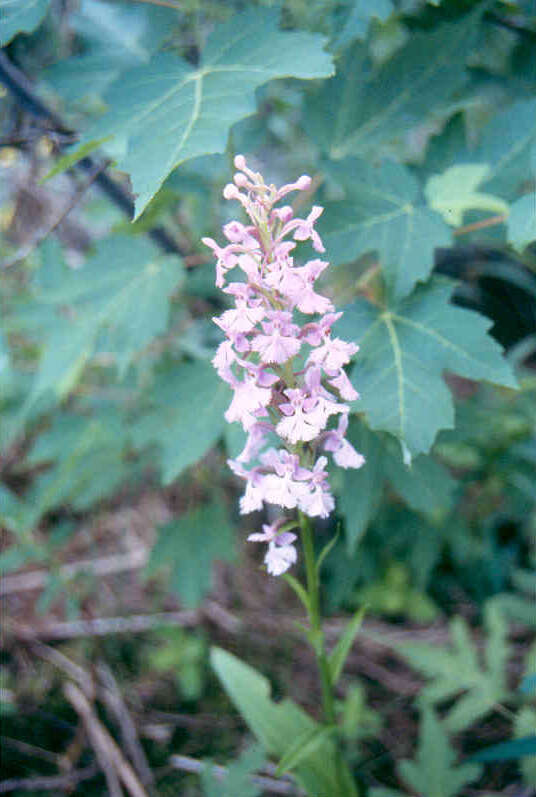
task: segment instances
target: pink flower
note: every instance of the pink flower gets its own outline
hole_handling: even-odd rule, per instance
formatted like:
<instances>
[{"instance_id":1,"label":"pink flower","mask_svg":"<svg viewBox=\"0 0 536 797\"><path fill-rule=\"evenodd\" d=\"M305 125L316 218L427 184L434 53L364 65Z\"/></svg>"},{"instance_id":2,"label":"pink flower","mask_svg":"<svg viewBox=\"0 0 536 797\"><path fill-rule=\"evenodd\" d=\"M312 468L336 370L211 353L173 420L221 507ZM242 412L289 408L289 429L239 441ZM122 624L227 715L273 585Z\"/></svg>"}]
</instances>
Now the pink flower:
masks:
<instances>
[{"instance_id":1,"label":"pink flower","mask_svg":"<svg viewBox=\"0 0 536 797\"><path fill-rule=\"evenodd\" d=\"M277 433L294 444L300 441L306 442L315 439L325 426L328 417L323 406L317 397L312 397L300 388L284 390L284 394L289 398L288 402L280 404L279 409L285 416L276 426Z\"/></svg>"},{"instance_id":2,"label":"pink flower","mask_svg":"<svg viewBox=\"0 0 536 797\"><path fill-rule=\"evenodd\" d=\"M300 241L311 239L314 249L319 252L324 252L325 250L320 237L314 228L314 224L319 217L323 213L323 208L319 206L314 205L306 220L300 219L295 219L286 224L282 231L281 235L284 236L294 230L294 239Z\"/></svg>"},{"instance_id":3,"label":"pink flower","mask_svg":"<svg viewBox=\"0 0 536 797\"><path fill-rule=\"evenodd\" d=\"M328 431L324 436L323 445L324 450L332 452L334 460L340 467L347 468L360 468L365 462L365 458L360 454L354 448L345 437L348 425L348 417L346 413L340 417L337 429Z\"/></svg>"},{"instance_id":4,"label":"pink flower","mask_svg":"<svg viewBox=\"0 0 536 797\"><path fill-rule=\"evenodd\" d=\"M315 226L323 208L314 205L306 219L294 218L291 205L275 206L289 192L310 189L311 177L303 176L279 189L266 183L260 174L249 168L242 154L235 157L236 174L224 190L224 197L240 201L250 219L247 225L234 220L223 226L228 245L220 248L212 238L203 239L217 257L216 283L235 303L214 320L227 337L219 346L213 359L214 366L233 391L233 397L224 417L229 421L239 421L248 435L243 451L228 465L246 484L240 503L240 513L254 512L271 503L287 510L297 509L312 517L327 517L334 507L326 468L327 458L321 455L312 470L303 466L314 460L319 446L332 454L335 462L342 467L361 467L364 459L345 438L349 409L346 403L359 397L343 369L358 350L357 344L331 337L331 329L342 313L335 313L331 300L316 290L316 282L329 264L317 258L297 266L293 256L298 242L310 240L317 252L325 251ZM270 574L279 575L297 561L296 535L279 529L293 527L282 517L247 539L269 544L264 560ZM225 284L227 272L238 265L246 279ZM320 316L305 324L296 323L293 311ZM264 450L274 436L278 435L283 447ZM340 415L336 429L326 430L332 415ZM248 470L243 463L254 463Z\"/></svg>"},{"instance_id":5,"label":"pink flower","mask_svg":"<svg viewBox=\"0 0 536 797\"><path fill-rule=\"evenodd\" d=\"M245 445L242 451L237 458L236 462L248 462L255 458L262 448L267 436L267 432L273 431L273 426L266 422L256 422L249 429L248 437Z\"/></svg>"},{"instance_id":6,"label":"pink flower","mask_svg":"<svg viewBox=\"0 0 536 797\"><path fill-rule=\"evenodd\" d=\"M278 311L268 313L269 321L262 324L264 333L256 336L252 343L252 350L258 351L264 362L281 364L297 354L301 346L301 342L298 338L299 326L290 323L291 313Z\"/></svg>"},{"instance_id":7,"label":"pink flower","mask_svg":"<svg viewBox=\"0 0 536 797\"><path fill-rule=\"evenodd\" d=\"M267 387L261 387L256 384L255 376L247 374L245 380L241 382L236 379L233 386L235 392L230 405L224 415L225 419L229 422L240 421L247 431L257 420L259 416L267 414L265 408L270 402L272 398L271 388Z\"/></svg>"},{"instance_id":8,"label":"pink flower","mask_svg":"<svg viewBox=\"0 0 536 797\"><path fill-rule=\"evenodd\" d=\"M284 450L277 451L270 449L261 459L262 463L272 468L274 472L267 474L264 478L264 494L266 502L277 504L286 508L295 508L303 495L307 492L307 487L302 480L307 477L308 472L299 466L299 459L297 455L290 454Z\"/></svg>"},{"instance_id":9,"label":"pink flower","mask_svg":"<svg viewBox=\"0 0 536 797\"><path fill-rule=\"evenodd\" d=\"M332 339L327 335L322 344L311 352L306 364L314 363L323 367L327 371L336 371L349 362L352 356L358 351L359 347L353 343L348 343L338 338Z\"/></svg>"},{"instance_id":10,"label":"pink flower","mask_svg":"<svg viewBox=\"0 0 536 797\"><path fill-rule=\"evenodd\" d=\"M322 456L317 461L311 473L311 478L309 484L312 490L305 494L300 500L299 508L311 517L318 517L327 518L334 508L334 500L329 490L329 485L327 484L328 474L324 469L327 462L327 458Z\"/></svg>"},{"instance_id":11,"label":"pink flower","mask_svg":"<svg viewBox=\"0 0 536 797\"><path fill-rule=\"evenodd\" d=\"M223 331L232 335L250 332L256 325L260 321L265 317L265 309L260 306L251 307L246 303L241 301L237 301L236 308L227 310L218 318L214 317L213 320Z\"/></svg>"},{"instance_id":12,"label":"pink flower","mask_svg":"<svg viewBox=\"0 0 536 797\"><path fill-rule=\"evenodd\" d=\"M278 289L289 299L293 306L298 308L304 314L325 313L334 309L330 300L314 291L314 283L322 271L327 267L328 263L320 260L312 260L303 266L288 269L283 275Z\"/></svg>"},{"instance_id":13,"label":"pink flower","mask_svg":"<svg viewBox=\"0 0 536 797\"><path fill-rule=\"evenodd\" d=\"M281 532L279 530L285 519L281 517L272 524L263 524L262 528L264 532L250 534L247 539L248 541L267 542L275 542L279 545L289 545L297 539L297 536L293 533L287 531Z\"/></svg>"},{"instance_id":14,"label":"pink flower","mask_svg":"<svg viewBox=\"0 0 536 797\"><path fill-rule=\"evenodd\" d=\"M353 387L349 379L344 370L341 369L336 375L329 375L329 384L337 390L344 401L353 401L359 399L359 394Z\"/></svg>"},{"instance_id":15,"label":"pink flower","mask_svg":"<svg viewBox=\"0 0 536 797\"><path fill-rule=\"evenodd\" d=\"M226 272L234 267L238 261L236 254L237 246L228 246L221 249L213 239L206 237L201 239L205 245L209 246L213 251L217 258L216 273L216 286L222 288L224 285L224 277Z\"/></svg>"},{"instance_id":16,"label":"pink flower","mask_svg":"<svg viewBox=\"0 0 536 797\"><path fill-rule=\"evenodd\" d=\"M270 542L264 560L269 574L276 576L280 575L288 570L297 560L297 553L296 548L292 545L278 545L277 542Z\"/></svg>"}]
</instances>

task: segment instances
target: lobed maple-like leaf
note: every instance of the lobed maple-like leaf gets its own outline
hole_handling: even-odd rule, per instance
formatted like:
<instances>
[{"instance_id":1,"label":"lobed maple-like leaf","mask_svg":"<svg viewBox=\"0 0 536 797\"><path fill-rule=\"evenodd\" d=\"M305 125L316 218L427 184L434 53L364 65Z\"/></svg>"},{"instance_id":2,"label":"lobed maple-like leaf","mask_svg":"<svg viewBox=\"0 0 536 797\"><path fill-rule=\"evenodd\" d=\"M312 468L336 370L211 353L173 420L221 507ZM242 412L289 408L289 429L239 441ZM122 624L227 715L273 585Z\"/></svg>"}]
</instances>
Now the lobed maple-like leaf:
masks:
<instances>
[{"instance_id":1,"label":"lobed maple-like leaf","mask_svg":"<svg viewBox=\"0 0 536 797\"><path fill-rule=\"evenodd\" d=\"M396 648L414 668L423 673L429 682L422 692L422 700L434 704L457 696L457 700L446 716L445 725L453 733L470 726L508 696L505 670L508 651L506 621L498 607L488 606L485 615L485 624L488 634L483 663L479 659L477 648L471 638L467 623L460 617L455 617L451 624L451 644L448 648L421 643L402 643Z\"/></svg>"},{"instance_id":2,"label":"lobed maple-like leaf","mask_svg":"<svg viewBox=\"0 0 536 797\"><path fill-rule=\"evenodd\" d=\"M349 469L344 472L342 489L339 498L339 509L345 518L346 537L349 553L353 553L360 538L371 522L379 506L385 485L387 481L412 509L433 518L439 513L447 511L450 506L454 483L447 470L435 460L424 454L417 456L409 466L403 463L399 446L390 435L373 433L363 421L352 417L348 432L348 439L366 459L366 466L357 470Z\"/></svg>"},{"instance_id":3,"label":"lobed maple-like leaf","mask_svg":"<svg viewBox=\"0 0 536 797\"><path fill-rule=\"evenodd\" d=\"M507 223L508 239L514 248L521 252L529 246L532 242L536 241L536 191L520 198L512 204Z\"/></svg>"},{"instance_id":4,"label":"lobed maple-like leaf","mask_svg":"<svg viewBox=\"0 0 536 797\"><path fill-rule=\"evenodd\" d=\"M135 355L167 328L169 313L169 298L185 277L181 262L176 256L162 256L147 239L138 239L128 236L112 236L102 241L80 270L67 269L56 256L50 259L40 278L36 298L27 315L20 311L14 313L14 324L38 326L43 349L31 394L28 399L29 404L51 391L61 398L69 392L98 346L113 356L122 376ZM66 317L65 306L71 307L71 313Z\"/></svg>"},{"instance_id":5,"label":"lobed maple-like leaf","mask_svg":"<svg viewBox=\"0 0 536 797\"><path fill-rule=\"evenodd\" d=\"M159 455L164 483L169 483L188 467L200 459L216 442L223 433L225 425L224 412L229 402L230 394L228 386L220 380L210 363L201 361L175 365L171 373L167 373L154 386L154 407L140 417L133 432L134 443L139 448L157 443L161 451Z\"/></svg>"},{"instance_id":6,"label":"lobed maple-like leaf","mask_svg":"<svg viewBox=\"0 0 536 797\"><path fill-rule=\"evenodd\" d=\"M449 245L451 241L450 230L439 214L427 206L417 181L404 165L387 160L376 166L362 159L349 158L339 163L330 165L329 171L346 190L346 200L327 204L325 223L330 231L323 238L333 264L348 262L370 250L378 251L386 282L393 298L399 299L411 292L417 281L425 280L433 269L435 248Z\"/></svg>"},{"instance_id":7,"label":"lobed maple-like leaf","mask_svg":"<svg viewBox=\"0 0 536 797\"><path fill-rule=\"evenodd\" d=\"M161 568L171 569L170 587L178 594L184 606L194 608L199 605L212 586L212 565L215 560L231 560L234 555L234 546L232 529L223 504L214 502L202 505L184 514L167 524L159 528L157 541L151 553L145 572L146 576L151 576Z\"/></svg>"},{"instance_id":8,"label":"lobed maple-like leaf","mask_svg":"<svg viewBox=\"0 0 536 797\"><path fill-rule=\"evenodd\" d=\"M385 307L374 305L364 299L359 299L345 309L344 317L337 323L337 329L344 339L355 341L361 347L350 377L362 398L354 404L356 411L365 412L369 427L393 433L413 455L430 450L439 429L453 427L454 409L450 392L441 376L445 369L474 380L481 379L509 387L516 387L516 380L509 365L502 355L501 347L486 334L492 322L475 312L456 307L448 303L454 283L443 278L435 277L405 299Z\"/></svg>"},{"instance_id":9,"label":"lobed maple-like leaf","mask_svg":"<svg viewBox=\"0 0 536 797\"><path fill-rule=\"evenodd\" d=\"M50 0L0 0L0 46L6 45L18 33L30 33L38 27L46 13L50 4Z\"/></svg>"},{"instance_id":10,"label":"lobed maple-like leaf","mask_svg":"<svg viewBox=\"0 0 536 797\"><path fill-rule=\"evenodd\" d=\"M383 145L407 134L408 127L423 121L429 114L449 112L451 99L467 80L465 64L474 44L480 21L482 10L478 9L455 23L442 24L432 31L413 33L406 45L396 52L394 56L377 69L372 62L366 47L358 42L342 58L335 78L329 81L310 99L304 124L308 133L333 160L353 155L376 157Z\"/></svg>"},{"instance_id":11,"label":"lobed maple-like leaf","mask_svg":"<svg viewBox=\"0 0 536 797\"><path fill-rule=\"evenodd\" d=\"M201 155L224 152L230 127L239 120L255 112L255 89L273 78L290 77L306 79L327 77L333 74L332 58L322 48L325 40L321 35L278 31L276 11L255 9L233 17L209 36L200 65L196 68L172 53L158 53L148 64L125 71L104 96L110 109L87 132L82 141L116 137L123 146L123 153L118 160L118 167L129 173L136 198L136 218L141 213L170 172L182 162Z\"/></svg>"}]
</instances>

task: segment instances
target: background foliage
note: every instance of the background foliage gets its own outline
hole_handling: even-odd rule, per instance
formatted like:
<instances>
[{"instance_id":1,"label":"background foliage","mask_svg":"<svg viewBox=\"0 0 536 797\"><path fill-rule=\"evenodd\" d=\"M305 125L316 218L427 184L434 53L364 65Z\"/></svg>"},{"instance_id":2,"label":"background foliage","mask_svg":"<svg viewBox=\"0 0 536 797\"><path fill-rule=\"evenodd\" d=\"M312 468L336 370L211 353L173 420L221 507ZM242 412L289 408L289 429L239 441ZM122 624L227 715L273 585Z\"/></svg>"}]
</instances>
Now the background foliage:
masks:
<instances>
[{"instance_id":1,"label":"background foliage","mask_svg":"<svg viewBox=\"0 0 536 797\"><path fill-rule=\"evenodd\" d=\"M209 364L220 335L210 320L225 300L214 288L213 262L198 242L231 218L220 197L236 152L242 152L276 183L312 174L311 202L326 206L319 225L332 264L322 287L345 312L339 334L361 346L349 375L362 397L353 404L349 438L367 458L366 468L336 474L337 515L317 530L320 547L338 527L342 533L325 563L325 605L336 618L364 604L369 607L358 655L339 691L347 752L362 792L377 797L410 794L446 796L536 793L534 728L536 505L536 7L533 1L415 0L346 0L152 3L123 0L0 0L1 149L0 154L0 515L7 624L0 695L11 752L18 740L54 750L54 758L25 758L31 776L57 776L51 760L72 747L73 705L58 689L72 671L51 675L50 649L86 665L108 659L136 714L154 777L127 748L147 793L221 794L210 763L188 775L168 770L172 752L229 763L226 789L236 797L264 793L262 782L250 780L269 755L282 756L299 734L312 734L307 756L287 766L309 793L333 793L329 738L314 737L315 722L293 702L273 703L266 678L223 649L230 647L274 679L277 690L290 683L315 713L314 684L308 682L307 662L290 663L294 604L282 585L269 585L241 544L251 523L237 518L237 488L224 462L241 447L241 432L223 421L230 395ZM244 751L244 729L227 725L226 741L194 724L193 743L157 710L230 718L209 666L207 632L214 643L211 664L261 746ZM143 638L115 634L143 611ZM104 781L96 772L78 786L80 793L102 793ZM8 763L9 777L26 775L18 745ZM65 640L68 627L77 639L46 650L39 639ZM72 765L92 766L88 750L72 754ZM261 622L274 650L268 653L254 631ZM44 715L58 717L62 733L52 738ZM118 620L115 626L82 626L84 620ZM410 743L389 736L389 718ZM168 678L172 699L158 691L161 678ZM153 714L142 721L144 688ZM399 698L398 714L389 716L393 691ZM34 672L28 661L31 652L42 662ZM103 696L113 688L99 675Z\"/></svg>"}]
</instances>

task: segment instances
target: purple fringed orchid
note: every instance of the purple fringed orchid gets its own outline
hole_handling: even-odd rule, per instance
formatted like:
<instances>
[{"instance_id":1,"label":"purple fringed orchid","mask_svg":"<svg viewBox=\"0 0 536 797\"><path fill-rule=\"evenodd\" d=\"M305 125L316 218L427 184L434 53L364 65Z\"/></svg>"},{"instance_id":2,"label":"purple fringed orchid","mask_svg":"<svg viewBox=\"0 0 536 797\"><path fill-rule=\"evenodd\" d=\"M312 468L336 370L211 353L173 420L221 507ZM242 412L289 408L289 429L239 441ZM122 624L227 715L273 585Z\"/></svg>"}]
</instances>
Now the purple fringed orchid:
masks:
<instances>
[{"instance_id":1,"label":"purple fringed orchid","mask_svg":"<svg viewBox=\"0 0 536 797\"><path fill-rule=\"evenodd\" d=\"M314 225L324 209L314 205L306 219L295 218L291 206L274 207L289 192L309 190L312 178L305 176L279 189L265 184L262 176L248 168L244 156L237 155L234 162L238 171L223 192L225 198L239 200L252 223L246 225L234 220L222 228L228 244L222 248L210 237L202 240L216 255L216 285L234 299L234 306L213 319L226 335L212 362L219 375L235 392L225 415L227 422L239 421L249 436L241 455L227 462L235 474L246 483L239 510L244 514L262 509L266 503L288 510L297 509L311 517L327 517L335 507L326 469L329 459L318 450L330 453L339 467L360 468L366 461L345 438L349 409L345 402L359 398L344 370L359 347L332 336L331 326L343 314L334 312L333 302L315 290L315 281L330 263L316 258L297 266L292 255L297 243L309 240L318 253L326 251ZM264 561L270 574L281 575L297 561L296 535L289 531L296 525L283 515L260 533L249 534L248 540L269 544ZM227 282L228 272L238 267L245 274L245 281ZM294 312L321 317L300 325ZM338 423L333 426L332 417L339 415Z\"/></svg>"}]
</instances>

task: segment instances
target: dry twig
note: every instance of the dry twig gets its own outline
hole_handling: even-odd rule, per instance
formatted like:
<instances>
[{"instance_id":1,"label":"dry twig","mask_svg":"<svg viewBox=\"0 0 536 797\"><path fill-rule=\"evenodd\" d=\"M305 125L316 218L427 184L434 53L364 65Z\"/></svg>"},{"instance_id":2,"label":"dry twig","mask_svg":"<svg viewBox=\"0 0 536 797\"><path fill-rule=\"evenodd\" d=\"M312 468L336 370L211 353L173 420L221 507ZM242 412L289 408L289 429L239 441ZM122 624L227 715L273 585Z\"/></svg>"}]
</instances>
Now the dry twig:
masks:
<instances>
[{"instance_id":1,"label":"dry twig","mask_svg":"<svg viewBox=\"0 0 536 797\"><path fill-rule=\"evenodd\" d=\"M115 797L123 794L119 783L119 779L132 797L148 797L147 793L140 782L131 766L126 760L108 732L101 724L88 700L84 694L75 684L69 682L64 685L63 691L66 698L71 704L82 720L100 765L106 777L110 794Z\"/></svg>"},{"instance_id":2,"label":"dry twig","mask_svg":"<svg viewBox=\"0 0 536 797\"><path fill-rule=\"evenodd\" d=\"M6 794L10 792L39 791L50 791L57 794L63 790L74 788L79 783L92 778L98 774L98 768L94 763L87 767L69 772L62 775L52 776L40 776L25 778L11 778L0 782L0 794Z\"/></svg>"},{"instance_id":3,"label":"dry twig","mask_svg":"<svg viewBox=\"0 0 536 797\"><path fill-rule=\"evenodd\" d=\"M135 767L144 786L150 788L154 787L154 779L143 749L138 737L135 725L124 701L111 669L102 661L97 669L102 686L98 693L101 700L106 706L116 721L119 727L124 748L128 751L131 761Z\"/></svg>"},{"instance_id":4,"label":"dry twig","mask_svg":"<svg viewBox=\"0 0 536 797\"><path fill-rule=\"evenodd\" d=\"M302 791L290 781L286 779L279 779L258 775L251 775L252 782L264 791L275 794L290 795L303 795ZM170 765L175 769L198 774L204 769L205 764L193 758L180 755L171 755L169 761ZM212 765L212 772L215 778L219 780L224 780L228 773L227 768L217 765Z\"/></svg>"}]
</instances>

